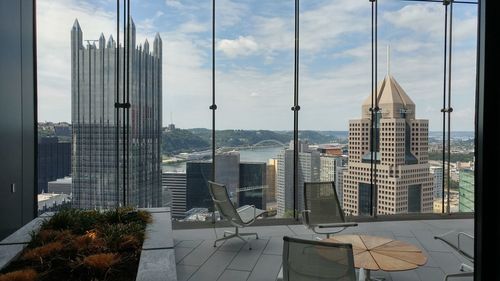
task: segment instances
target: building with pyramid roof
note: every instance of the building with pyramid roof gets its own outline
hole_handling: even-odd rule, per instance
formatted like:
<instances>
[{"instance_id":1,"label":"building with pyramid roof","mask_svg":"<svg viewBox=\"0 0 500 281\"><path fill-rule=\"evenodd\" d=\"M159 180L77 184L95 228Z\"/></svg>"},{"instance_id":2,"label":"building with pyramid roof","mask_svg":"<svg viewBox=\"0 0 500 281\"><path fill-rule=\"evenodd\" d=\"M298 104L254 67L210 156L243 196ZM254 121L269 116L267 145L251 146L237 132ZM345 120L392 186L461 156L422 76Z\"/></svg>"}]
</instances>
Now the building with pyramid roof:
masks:
<instances>
[{"instance_id":1,"label":"building with pyramid roof","mask_svg":"<svg viewBox=\"0 0 500 281\"><path fill-rule=\"evenodd\" d=\"M343 204L344 210L353 215L370 215L373 208L372 196L376 197L376 214L424 213L433 211L433 180L429 170L428 157L428 120L416 119L416 108L415 104L392 75L388 74L378 86L372 102L371 94L363 103L362 108L361 119L349 120L349 152L348 167L343 176ZM372 108L376 109L378 104L378 109L373 112L374 121L372 126Z\"/></svg>"}]
</instances>

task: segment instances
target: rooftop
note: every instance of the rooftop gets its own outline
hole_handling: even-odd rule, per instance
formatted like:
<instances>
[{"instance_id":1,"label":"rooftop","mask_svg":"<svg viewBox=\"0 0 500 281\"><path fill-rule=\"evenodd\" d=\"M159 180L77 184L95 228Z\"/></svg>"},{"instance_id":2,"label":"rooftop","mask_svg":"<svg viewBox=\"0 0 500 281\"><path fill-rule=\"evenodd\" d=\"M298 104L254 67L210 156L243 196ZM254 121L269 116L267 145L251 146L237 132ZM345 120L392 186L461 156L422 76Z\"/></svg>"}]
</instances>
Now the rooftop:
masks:
<instances>
[{"instance_id":1,"label":"rooftop","mask_svg":"<svg viewBox=\"0 0 500 281\"><path fill-rule=\"evenodd\" d=\"M307 229L302 225L275 225L269 226L248 227L241 231L259 233L260 240L252 240L252 251L238 239L227 240L216 248L212 246L217 232L217 238L222 236L224 230L233 230L229 228L216 228L215 233L213 228L174 230L174 247L178 280L201 281L224 281L228 280L235 281L243 280L254 281L276 280L277 275L281 268L283 236L290 236L310 239L314 239L319 236ZM391 238L411 243L422 249L428 258L427 264L412 271L390 272L376 271L372 272L372 277L383 277L387 280L420 280L424 281L443 280L445 274L458 272L461 263L471 264L443 242L434 239L434 235L442 234L451 230L463 231L470 234L474 233L474 219L441 219L437 220L399 221L390 221L359 223L358 227L347 229L340 234L365 234ZM459 278L453 280L474 280L471 278Z\"/></svg>"}]
</instances>

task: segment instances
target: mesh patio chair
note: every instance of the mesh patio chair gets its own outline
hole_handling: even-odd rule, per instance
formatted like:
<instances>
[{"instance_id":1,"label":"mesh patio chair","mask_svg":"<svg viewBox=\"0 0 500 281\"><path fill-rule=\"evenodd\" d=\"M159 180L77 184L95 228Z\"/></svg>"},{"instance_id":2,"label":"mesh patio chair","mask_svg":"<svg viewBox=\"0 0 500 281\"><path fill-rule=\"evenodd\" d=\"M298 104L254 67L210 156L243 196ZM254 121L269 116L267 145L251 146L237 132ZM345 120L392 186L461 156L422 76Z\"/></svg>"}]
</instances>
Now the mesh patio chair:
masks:
<instances>
[{"instance_id":1,"label":"mesh patio chair","mask_svg":"<svg viewBox=\"0 0 500 281\"><path fill-rule=\"evenodd\" d=\"M214 247L217 247L217 242L236 237L249 244L249 249L251 249L251 242L243 238L243 236L255 235L258 240L258 233L243 233L239 232L239 229L250 225L260 216L266 213L266 211L256 208L252 205L246 205L236 209L231 201L226 188L224 185L210 181L208 181L209 185L209 191L216 208L221 216L232 224L235 228L235 232L225 231L223 237L215 240L214 243Z\"/></svg>"},{"instance_id":2,"label":"mesh patio chair","mask_svg":"<svg viewBox=\"0 0 500 281\"><path fill-rule=\"evenodd\" d=\"M339 202L335 188L334 182L306 182L304 185L304 202L303 221L304 225L318 234L326 234L327 238L332 234L338 233L348 227L356 226L359 224L352 222L346 222L343 210Z\"/></svg>"},{"instance_id":3,"label":"mesh patio chair","mask_svg":"<svg viewBox=\"0 0 500 281\"><path fill-rule=\"evenodd\" d=\"M356 281L356 276L353 255L352 245L348 244L332 243L314 240L306 240L284 236L283 261L282 269L278 276L278 281L308 281L327 280Z\"/></svg>"},{"instance_id":4,"label":"mesh patio chair","mask_svg":"<svg viewBox=\"0 0 500 281\"><path fill-rule=\"evenodd\" d=\"M448 232L441 235L435 236L434 238L442 241L448 245L473 264L474 262L474 238L473 236L463 232L458 232L454 230ZM474 275L474 268L464 263L460 264L460 273L447 274L444 279L446 280L453 277L469 277Z\"/></svg>"}]
</instances>

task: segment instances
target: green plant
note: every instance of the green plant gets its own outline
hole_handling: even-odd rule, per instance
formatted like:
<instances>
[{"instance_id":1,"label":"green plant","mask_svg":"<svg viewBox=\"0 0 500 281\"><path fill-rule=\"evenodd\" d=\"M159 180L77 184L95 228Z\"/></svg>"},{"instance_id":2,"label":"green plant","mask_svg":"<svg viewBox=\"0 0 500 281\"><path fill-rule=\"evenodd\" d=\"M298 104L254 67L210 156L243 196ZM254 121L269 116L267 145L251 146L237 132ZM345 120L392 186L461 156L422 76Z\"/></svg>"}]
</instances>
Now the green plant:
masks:
<instances>
[{"instance_id":1,"label":"green plant","mask_svg":"<svg viewBox=\"0 0 500 281\"><path fill-rule=\"evenodd\" d=\"M138 211L132 208L119 208L103 212L86 210L65 209L60 211L42 223L39 232L31 232L31 240L24 252L4 270L0 276L0 281L9 280L21 281L44 280L135 280L142 244L147 223L151 221L151 215L144 211Z\"/></svg>"}]
</instances>

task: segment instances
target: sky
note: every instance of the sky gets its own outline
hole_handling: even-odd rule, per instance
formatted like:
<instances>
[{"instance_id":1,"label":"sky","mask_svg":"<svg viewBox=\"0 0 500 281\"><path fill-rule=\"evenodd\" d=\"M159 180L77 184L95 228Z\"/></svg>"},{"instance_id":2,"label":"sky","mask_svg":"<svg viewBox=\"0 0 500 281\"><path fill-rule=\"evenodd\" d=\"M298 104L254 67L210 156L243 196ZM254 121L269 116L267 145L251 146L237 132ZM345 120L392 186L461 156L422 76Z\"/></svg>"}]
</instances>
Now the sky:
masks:
<instances>
[{"instance_id":1,"label":"sky","mask_svg":"<svg viewBox=\"0 0 500 281\"><path fill-rule=\"evenodd\" d=\"M294 1L216 0L216 129L250 129L293 130L293 113L290 109L293 104L294 38ZM365 0L302 0L300 9L299 122L299 130L347 130L349 120L361 118L361 103L371 92L371 4ZM146 38L151 42L158 31L163 41L163 126L173 122L179 128L211 128L212 78L212 0L131 0L131 13L137 28L137 43L142 44ZM442 122L444 7L441 3L420 3L395 0L385 0L378 3L378 77L379 83L387 73L387 46L390 45L390 72L416 104L416 118L429 119L430 131L440 131ZM102 32L107 39L111 34L116 40L116 0L38 0L37 7L38 103L39 121L71 122L70 31L76 17L83 31L83 39L97 39ZM453 9L452 102L453 111L451 125L453 131L472 131L474 127L474 102L476 59L477 5L455 4Z\"/></svg>"}]
</instances>

